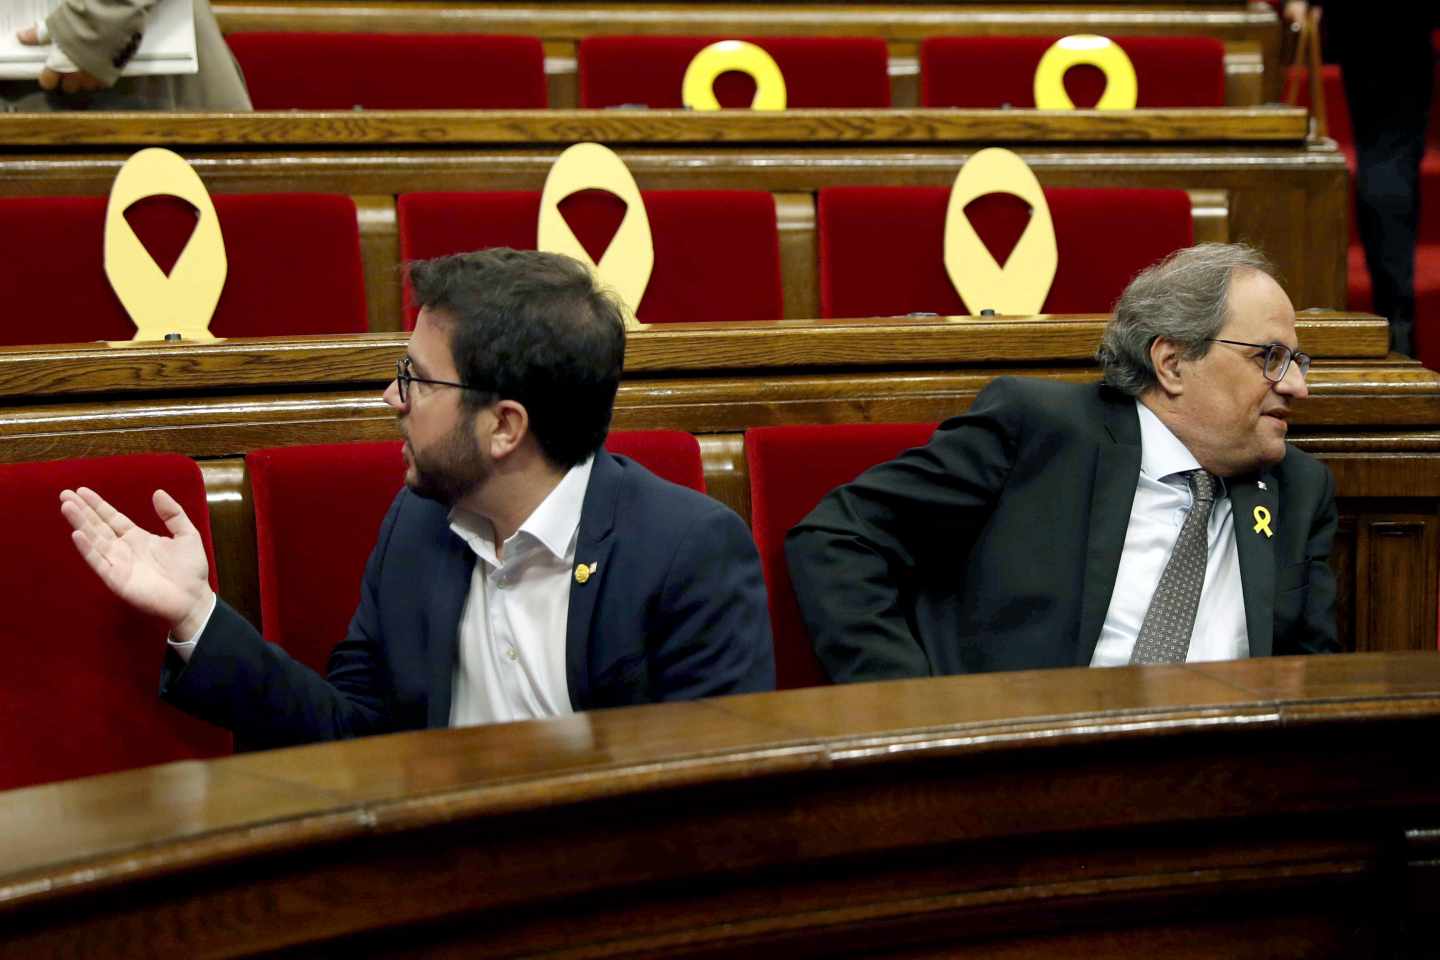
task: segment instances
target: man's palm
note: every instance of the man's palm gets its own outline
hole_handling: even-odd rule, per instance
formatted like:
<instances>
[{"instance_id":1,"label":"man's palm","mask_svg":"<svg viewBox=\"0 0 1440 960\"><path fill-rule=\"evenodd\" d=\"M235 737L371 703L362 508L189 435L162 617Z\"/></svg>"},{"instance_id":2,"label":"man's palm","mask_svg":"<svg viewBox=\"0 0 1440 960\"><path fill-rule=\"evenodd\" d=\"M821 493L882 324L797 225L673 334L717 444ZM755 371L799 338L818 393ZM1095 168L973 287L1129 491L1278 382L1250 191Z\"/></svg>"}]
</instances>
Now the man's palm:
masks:
<instances>
[{"instance_id":1,"label":"man's palm","mask_svg":"<svg viewBox=\"0 0 1440 960\"><path fill-rule=\"evenodd\" d=\"M162 490L153 495L156 512L172 535L168 537L154 535L139 527L93 491L83 487L78 490L61 493L61 511L73 528L72 538L84 559L113 593L141 611L162 617L174 628L193 618L201 606L208 610L208 567L203 541L178 504Z\"/></svg>"}]
</instances>

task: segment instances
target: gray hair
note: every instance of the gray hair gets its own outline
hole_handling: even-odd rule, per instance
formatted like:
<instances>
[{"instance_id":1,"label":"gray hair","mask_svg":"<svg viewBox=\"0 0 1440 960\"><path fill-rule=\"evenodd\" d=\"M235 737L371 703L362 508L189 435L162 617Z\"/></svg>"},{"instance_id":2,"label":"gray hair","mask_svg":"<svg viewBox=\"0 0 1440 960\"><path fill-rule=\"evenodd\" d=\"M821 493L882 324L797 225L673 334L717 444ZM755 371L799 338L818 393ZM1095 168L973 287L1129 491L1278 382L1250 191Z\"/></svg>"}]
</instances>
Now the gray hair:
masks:
<instances>
[{"instance_id":1,"label":"gray hair","mask_svg":"<svg viewBox=\"0 0 1440 960\"><path fill-rule=\"evenodd\" d=\"M1174 252L1136 275L1119 298L1095 356L1102 366L1105 383L1123 393L1137 397L1158 383L1150 354L1151 343L1162 337L1182 346L1182 356L1191 361L1204 356L1226 321L1229 286L1236 271L1246 268L1276 277L1274 265L1258 250L1240 243L1204 243Z\"/></svg>"}]
</instances>

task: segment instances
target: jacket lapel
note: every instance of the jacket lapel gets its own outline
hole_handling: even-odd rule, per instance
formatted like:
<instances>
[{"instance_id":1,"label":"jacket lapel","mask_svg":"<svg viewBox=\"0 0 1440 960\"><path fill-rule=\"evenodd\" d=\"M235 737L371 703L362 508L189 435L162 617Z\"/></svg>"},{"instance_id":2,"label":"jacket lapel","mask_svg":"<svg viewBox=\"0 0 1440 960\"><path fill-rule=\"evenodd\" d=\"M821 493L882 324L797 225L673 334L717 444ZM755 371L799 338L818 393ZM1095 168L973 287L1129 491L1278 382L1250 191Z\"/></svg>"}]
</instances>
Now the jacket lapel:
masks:
<instances>
[{"instance_id":1,"label":"jacket lapel","mask_svg":"<svg viewBox=\"0 0 1440 960\"><path fill-rule=\"evenodd\" d=\"M1251 657L1270 656L1273 650L1273 631L1275 568L1274 537L1264 531L1278 529L1279 504L1278 485L1269 473L1261 475L1235 478L1230 484L1233 519Z\"/></svg>"},{"instance_id":2,"label":"jacket lapel","mask_svg":"<svg viewBox=\"0 0 1440 960\"><path fill-rule=\"evenodd\" d=\"M1139 421L1132 399L1118 397L1105 388L1101 388L1105 426L1112 444L1102 444L1097 452L1090 505L1088 538L1084 555L1085 569L1076 647L1076 666L1087 666L1093 657L1114 588L1135 495L1141 460Z\"/></svg>"},{"instance_id":3,"label":"jacket lapel","mask_svg":"<svg viewBox=\"0 0 1440 960\"><path fill-rule=\"evenodd\" d=\"M582 505L575 560L576 574L571 578L566 635L567 684L572 708L578 711L586 708L590 701L589 645L592 622L601 587L612 574L609 561L612 546L615 516L624 467L602 448L597 451ZM586 565L586 574L580 575L578 571L581 565Z\"/></svg>"},{"instance_id":4,"label":"jacket lapel","mask_svg":"<svg viewBox=\"0 0 1440 960\"><path fill-rule=\"evenodd\" d=\"M427 728L439 728L449 726L453 680L458 664L459 627L465 602L469 594L476 555L462 539L451 531L447 525L440 535L446 538L437 574L430 584L428 603L420 609L428 612L428 628L425 632L429 677L428 691Z\"/></svg>"}]
</instances>

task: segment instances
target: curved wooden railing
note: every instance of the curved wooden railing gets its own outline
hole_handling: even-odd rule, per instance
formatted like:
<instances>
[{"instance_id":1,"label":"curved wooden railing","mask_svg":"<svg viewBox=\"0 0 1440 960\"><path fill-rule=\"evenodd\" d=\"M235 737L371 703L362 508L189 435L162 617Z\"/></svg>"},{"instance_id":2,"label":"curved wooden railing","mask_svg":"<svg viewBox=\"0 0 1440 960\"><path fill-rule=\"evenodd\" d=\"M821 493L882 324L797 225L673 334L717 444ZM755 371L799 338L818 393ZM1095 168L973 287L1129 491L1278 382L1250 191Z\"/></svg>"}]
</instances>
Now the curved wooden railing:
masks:
<instances>
[{"instance_id":1,"label":"curved wooden railing","mask_svg":"<svg viewBox=\"0 0 1440 960\"><path fill-rule=\"evenodd\" d=\"M824 688L600 712L540 722L409 734L170 765L0 794L0 953L28 957L245 956L292 948L300 955L809 956L1325 956L1434 955L1435 828L1440 827L1440 776L1430 759L1440 727L1440 660L1433 653L1291 658L1171 667L1047 671Z\"/></svg>"}]
</instances>

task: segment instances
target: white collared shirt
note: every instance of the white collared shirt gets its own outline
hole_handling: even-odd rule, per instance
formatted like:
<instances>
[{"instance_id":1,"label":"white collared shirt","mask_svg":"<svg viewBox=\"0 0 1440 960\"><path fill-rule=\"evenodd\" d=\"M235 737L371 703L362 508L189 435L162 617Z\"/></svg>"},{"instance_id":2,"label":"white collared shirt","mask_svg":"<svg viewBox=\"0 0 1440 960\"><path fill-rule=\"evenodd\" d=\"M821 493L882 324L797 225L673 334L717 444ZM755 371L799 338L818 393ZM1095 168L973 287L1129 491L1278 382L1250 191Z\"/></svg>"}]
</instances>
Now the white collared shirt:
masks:
<instances>
[{"instance_id":1,"label":"white collared shirt","mask_svg":"<svg viewBox=\"0 0 1440 960\"><path fill-rule=\"evenodd\" d=\"M459 658L452 682L450 727L572 714L566 667L568 606L582 506L593 464L593 456L570 470L496 554L490 521L456 508L450 512L451 529L466 542L477 557L459 628Z\"/></svg>"},{"instance_id":2,"label":"white collared shirt","mask_svg":"<svg viewBox=\"0 0 1440 960\"><path fill-rule=\"evenodd\" d=\"M1194 499L1182 474L1201 467L1192 454L1144 403L1136 402L1141 432L1141 467L1114 590L1091 666L1120 666L1128 663L1152 597ZM1233 510L1226 483L1221 478L1207 528L1208 543L1207 566L1187 658L1188 662L1239 659L1250 656L1241 577L1233 524Z\"/></svg>"}]
</instances>

